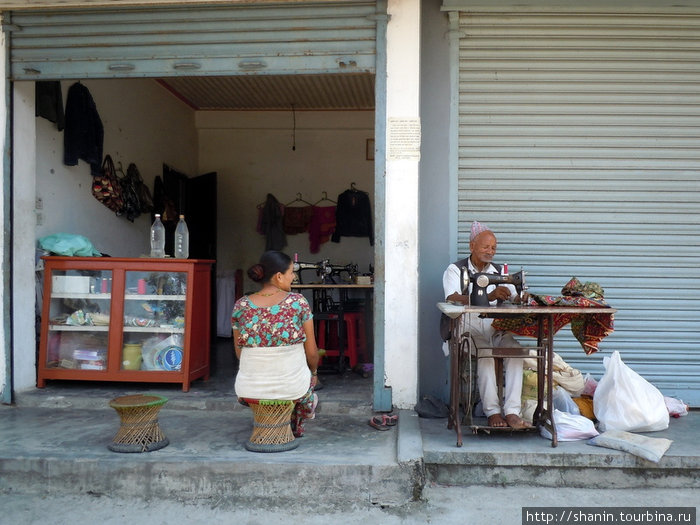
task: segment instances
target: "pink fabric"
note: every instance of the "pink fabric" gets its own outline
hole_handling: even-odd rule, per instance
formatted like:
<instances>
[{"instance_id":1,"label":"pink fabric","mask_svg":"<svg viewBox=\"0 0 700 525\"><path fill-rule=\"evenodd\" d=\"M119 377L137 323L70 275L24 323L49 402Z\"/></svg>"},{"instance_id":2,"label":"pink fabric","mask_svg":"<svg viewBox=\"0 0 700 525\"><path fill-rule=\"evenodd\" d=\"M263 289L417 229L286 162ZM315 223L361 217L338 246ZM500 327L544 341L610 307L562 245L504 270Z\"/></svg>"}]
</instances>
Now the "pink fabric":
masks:
<instances>
[{"instance_id":1,"label":"pink fabric","mask_svg":"<svg viewBox=\"0 0 700 525\"><path fill-rule=\"evenodd\" d=\"M326 206L324 207L314 206L314 212L309 227L310 253L318 253L320 249L320 245L329 241L336 226L336 206Z\"/></svg>"}]
</instances>

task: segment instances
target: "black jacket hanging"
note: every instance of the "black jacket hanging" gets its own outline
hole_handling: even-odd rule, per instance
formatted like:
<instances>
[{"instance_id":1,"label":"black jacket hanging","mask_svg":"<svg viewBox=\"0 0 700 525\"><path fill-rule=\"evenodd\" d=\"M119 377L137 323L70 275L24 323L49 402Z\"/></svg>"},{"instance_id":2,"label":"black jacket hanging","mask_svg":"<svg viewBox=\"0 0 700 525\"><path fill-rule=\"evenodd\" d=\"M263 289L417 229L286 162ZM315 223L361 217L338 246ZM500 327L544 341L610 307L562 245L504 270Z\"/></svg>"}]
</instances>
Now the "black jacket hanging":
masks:
<instances>
[{"instance_id":1,"label":"black jacket hanging","mask_svg":"<svg viewBox=\"0 0 700 525\"><path fill-rule=\"evenodd\" d=\"M95 176L101 174L104 132L102 123L91 95L86 87L79 83L74 83L69 89L67 97L65 115L64 148L64 164L70 166L76 166L80 158L91 165L91 174Z\"/></svg>"},{"instance_id":2,"label":"black jacket hanging","mask_svg":"<svg viewBox=\"0 0 700 525\"><path fill-rule=\"evenodd\" d=\"M340 194L337 199L336 218L336 227L331 240L336 243L340 242L340 236L363 237L368 237L370 245L374 245L374 235L372 221L372 215L369 196L366 192L354 189L350 189Z\"/></svg>"}]
</instances>

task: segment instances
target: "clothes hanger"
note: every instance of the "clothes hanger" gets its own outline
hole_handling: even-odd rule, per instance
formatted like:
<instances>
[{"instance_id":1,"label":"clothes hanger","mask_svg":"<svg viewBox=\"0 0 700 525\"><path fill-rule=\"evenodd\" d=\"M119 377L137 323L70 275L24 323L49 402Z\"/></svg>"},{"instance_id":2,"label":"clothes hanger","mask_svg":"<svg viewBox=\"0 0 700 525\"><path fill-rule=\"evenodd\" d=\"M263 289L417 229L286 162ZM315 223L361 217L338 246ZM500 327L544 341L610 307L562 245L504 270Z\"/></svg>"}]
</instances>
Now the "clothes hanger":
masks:
<instances>
[{"instance_id":1,"label":"clothes hanger","mask_svg":"<svg viewBox=\"0 0 700 525\"><path fill-rule=\"evenodd\" d=\"M327 201L334 204L337 204L335 200L334 202L333 200L328 198L326 190L322 192L323 197L315 203L314 202L314 206L316 206L320 203L324 201Z\"/></svg>"},{"instance_id":2,"label":"clothes hanger","mask_svg":"<svg viewBox=\"0 0 700 525\"><path fill-rule=\"evenodd\" d=\"M289 206L295 203L301 203L305 204L309 206L312 206L312 204L302 198L302 194L301 193L297 193L297 198L292 201L285 205L285 206Z\"/></svg>"}]
</instances>

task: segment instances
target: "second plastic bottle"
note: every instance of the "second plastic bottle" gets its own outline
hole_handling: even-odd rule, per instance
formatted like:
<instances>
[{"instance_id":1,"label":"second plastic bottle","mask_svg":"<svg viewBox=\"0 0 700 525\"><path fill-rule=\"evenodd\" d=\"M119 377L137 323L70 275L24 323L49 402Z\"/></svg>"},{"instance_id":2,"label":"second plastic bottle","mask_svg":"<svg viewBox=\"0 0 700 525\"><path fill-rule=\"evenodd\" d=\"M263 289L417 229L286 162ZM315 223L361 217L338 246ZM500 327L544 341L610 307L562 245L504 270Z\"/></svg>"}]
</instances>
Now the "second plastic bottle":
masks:
<instances>
[{"instance_id":1,"label":"second plastic bottle","mask_svg":"<svg viewBox=\"0 0 700 525\"><path fill-rule=\"evenodd\" d=\"M187 259L189 255L189 231L183 215L179 215L179 221L176 228L174 238L174 251L175 249L174 257L178 259Z\"/></svg>"}]
</instances>

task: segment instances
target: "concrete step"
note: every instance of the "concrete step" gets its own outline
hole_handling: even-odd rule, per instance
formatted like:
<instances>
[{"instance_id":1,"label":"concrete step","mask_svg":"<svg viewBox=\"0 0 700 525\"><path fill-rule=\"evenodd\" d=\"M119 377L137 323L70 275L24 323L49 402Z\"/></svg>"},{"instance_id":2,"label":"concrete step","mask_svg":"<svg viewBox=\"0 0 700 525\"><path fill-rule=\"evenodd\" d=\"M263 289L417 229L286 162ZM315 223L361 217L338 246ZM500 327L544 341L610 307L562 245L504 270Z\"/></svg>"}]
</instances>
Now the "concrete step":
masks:
<instances>
[{"instance_id":1,"label":"concrete step","mask_svg":"<svg viewBox=\"0 0 700 525\"><path fill-rule=\"evenodd\" d=\"M550 440L543 438L536 432L501 432L489 434L472 434L469 429L463 429L463 447L456 447L456 432L446 429L446 420L420 419L427 479L439 484L454 486L484 485L513 486L627 488L700 488L700 449L697 445L697 436L700 429L700 411L691 411L690 415L677 419L671 419L668 430L643 434L649 437L670 439L674 442L657 464L626 452L589 445L587 440L561 442L553 449Z\"/></svg>"},{"instance_id":2,"label":"concrete step","mask_svg":"<svg viewBox=\"0 0 700 525\"><path fill-rule=\"evenodd\" d=\"M0 406L0 472L0 491L57 495L66 494L107 494L120 497L216 503L222 501L277 507L308 506L310 500L335 508L402 505L419 495L424 483L421 460L398 461L399 448L415 453L416 447L398 447L398 426L386 432L379 432L368 425L366 417L321 414L307 424L307 433L296 450L272 454L248 452L244 447L252 428L252 417L249 410L228 411L161 409L158 423L171 444L162 449L145 453L114 453L107 448L119 427L119 419L113 408L99 409Z\"/></svg>"}]
</instances>

